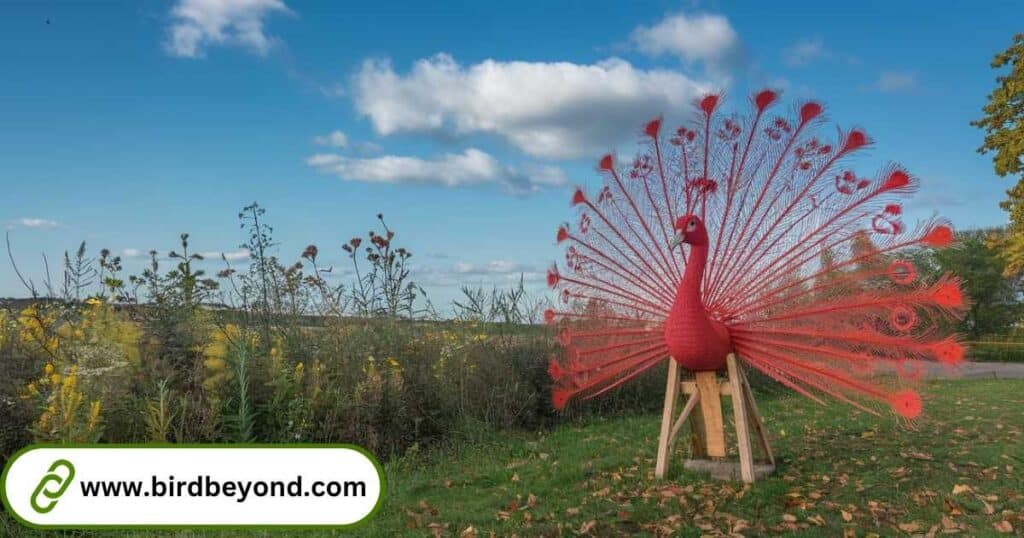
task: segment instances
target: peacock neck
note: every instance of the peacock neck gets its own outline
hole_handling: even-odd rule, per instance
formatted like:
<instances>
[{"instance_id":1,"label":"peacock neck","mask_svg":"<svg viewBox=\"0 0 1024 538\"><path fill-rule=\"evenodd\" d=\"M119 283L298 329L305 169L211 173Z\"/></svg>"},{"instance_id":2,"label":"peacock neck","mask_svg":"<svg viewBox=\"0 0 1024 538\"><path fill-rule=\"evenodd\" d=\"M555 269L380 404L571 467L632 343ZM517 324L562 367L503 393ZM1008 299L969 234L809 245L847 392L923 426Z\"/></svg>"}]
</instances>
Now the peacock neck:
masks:
<instances>
[{"instance_id":1,"label":"peacock neck","mask_svg":"<svg viewBox=\"0 0 1024 538\"><path fill-rule=\"evenodd\" d=\"M691 246L690 252L683 277L677 290L675 305L680 306L686 305L693 306L704 306L700 294L707 260L708 250L708 245L702 245L700 246Z\"/></svg>"}]
</instances>

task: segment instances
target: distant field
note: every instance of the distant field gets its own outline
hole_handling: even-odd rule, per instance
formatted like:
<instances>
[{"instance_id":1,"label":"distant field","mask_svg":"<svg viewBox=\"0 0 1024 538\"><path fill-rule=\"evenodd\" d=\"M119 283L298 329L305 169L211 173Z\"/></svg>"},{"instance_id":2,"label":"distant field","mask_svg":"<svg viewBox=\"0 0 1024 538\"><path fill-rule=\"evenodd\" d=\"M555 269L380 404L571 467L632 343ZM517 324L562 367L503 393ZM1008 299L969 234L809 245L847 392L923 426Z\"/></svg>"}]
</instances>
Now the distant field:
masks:
<instances>
[{"instance_id":1,"label":"distant field","mask_svg":"<svg viewBox=\"0 0 1024 538\"><path fill-rule=\"evenodd\" d=\"M1016 333L986 336L974 341L969 341L969 356L971 360L983 362L1024 362L1024 334Z\"/></svg>"},{"instance_id":2,"label":"distant field","mask_svg":"<svg viewBox=\"0 0 1024 538\"><path fill-rule=\"evenodd\" d=\"M385 506L372 523L348 536L524 536L553 535L625 536L670 533L685 536L720 533L753 536L793 531L805 536L871 536L934 535L949 531L972 536L1022 532L1024 519L1024 381L929 381L924 388L926 415L911 426L903 426L892 417L874 417L837 404L822 407L795 396L768 398L761 402L780 463L777 474L750 487L714 481L683 471L678 463L686 454L679 448L669 481L652 480L658 416L592 417L542 434L483 434L477 442L461 448L406 457L387 464L388 492ZM219 536L215 533L127 533L131 536ZM3 520L0 529L13 536L37 536ZM278 536L282 534L233 532L231 536ZM330 536L328 532L292 533L296 536Z\"/></svg>"}]
</instances>

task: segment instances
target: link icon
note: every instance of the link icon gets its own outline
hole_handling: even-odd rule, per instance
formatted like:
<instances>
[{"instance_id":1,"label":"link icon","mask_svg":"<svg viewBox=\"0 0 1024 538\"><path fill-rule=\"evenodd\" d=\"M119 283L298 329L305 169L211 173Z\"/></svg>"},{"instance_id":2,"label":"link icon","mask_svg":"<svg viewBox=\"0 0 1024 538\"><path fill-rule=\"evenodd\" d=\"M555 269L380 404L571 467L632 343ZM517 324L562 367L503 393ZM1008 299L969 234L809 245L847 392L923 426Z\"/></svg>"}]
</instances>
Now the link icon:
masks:
<instances>
[{"instance_id":1,"label":"link icon","mask_svg":"<svg viewBox=\"0 0 1024 538\"><path fill-rule=\"evenodd\" d=\"M75 475L75 470L73 465L66 459L57 459L50 467L46 475L42 478L30 497L30 504L33 510L40 514L45 514L51 511L55 508L57 501L65 492L70 485ZM40 494L50 500L45 505L41 505L39 501ZM67 469L63 476L55 471L61 468ZM57 490L53 491L47 489L51 482Z\"/></svg>"}]
</instances>

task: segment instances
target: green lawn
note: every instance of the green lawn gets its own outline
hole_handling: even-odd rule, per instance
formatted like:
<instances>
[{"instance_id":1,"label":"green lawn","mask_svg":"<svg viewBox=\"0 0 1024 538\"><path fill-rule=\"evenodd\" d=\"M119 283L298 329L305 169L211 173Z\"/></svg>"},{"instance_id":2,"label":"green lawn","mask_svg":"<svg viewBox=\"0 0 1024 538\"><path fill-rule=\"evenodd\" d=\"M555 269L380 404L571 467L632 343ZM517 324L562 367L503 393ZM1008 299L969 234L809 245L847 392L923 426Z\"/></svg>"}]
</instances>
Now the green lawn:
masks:
<instances>
[{"instance_id":1,"label":"green lawn","mask_svg":"<svg viewBox=\"0 0 1024 538\"><path fill-rule=\"evenodd\" d=\"M713 481L681 470L685 449L679 448L668 481L653 480L654 453L659 418L651 416L590 420L585 424L563 426L543 435L492 435L470 447L409 458L387 464L388 492L383 511L371 523L351 535L386 536L448 536L625 535L670 533L686 536L738 533L749 536L794 531L813 536L928 535L957 531L965 535L995 535L999 529L1019 535L1024 528L1024 381L929 381L924 388L927 415L908 428L891 417L878 418L840 405L821 407L801 398L785 396L760 402L780 464L775 475L750 487ZM0 519L0 532L24 534ZM313 531L295 536L324 536L332 533ZM178 532L174 536L213 535ZM262 532L244 535L270 536Z\"/></svg>"}]
</instances>

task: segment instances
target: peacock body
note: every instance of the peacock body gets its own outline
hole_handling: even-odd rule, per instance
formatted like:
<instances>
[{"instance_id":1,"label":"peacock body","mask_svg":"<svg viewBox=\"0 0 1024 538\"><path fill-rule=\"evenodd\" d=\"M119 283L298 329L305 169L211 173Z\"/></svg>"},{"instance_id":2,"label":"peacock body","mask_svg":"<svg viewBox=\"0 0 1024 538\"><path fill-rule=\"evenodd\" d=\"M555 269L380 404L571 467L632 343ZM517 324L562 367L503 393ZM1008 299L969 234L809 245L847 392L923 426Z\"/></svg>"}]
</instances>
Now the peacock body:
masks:
<instances>
[{"instance_id":1,"label":"peacock body","mask_svg":"<svg viewBox=\"0 0 1024 538\"><path fill-rule=\"evenodd\" d=\"M544 313L547 322L558 326L558 341L566 348L565 358L551 360L549 371L555 382L551 401L561 409L571 398L599 396L639 375L670 357L692 372L719 370L729 354L816 402L825 394L873 413L880 403L911 419L921 413L921 397L905 383L921 376L921 359L955 365L964 359L964 346L950 330L948 320L962 315L967 305L958 280L947 276L925 284L909 256L915 249L948 247L955 237L948 222L935 218L910 230L901 222L902 201L916 191L919 181L898 165L889 165L871 180L848 168L851 157L872 143L863 129L840 130L834 142L823 141L815 132L825 123L821 103L799 103L790 114L776 116L770 111L778 102L777 91L762 90L752 97L752 113L745 117L719 114L720 96L710 94L697 102L697 120L663 138L660 118L646 124L643 133L645 150L626 168L608 154L598 163L604 186L592 197L578 188L571 199L578 212L578 224L558 227L557 241L565 246L565 270L553 265L547 276L549 286L559 289L562 306ZM883 370L897 376L877 376Z\"/></svg>"}]
</instances>

